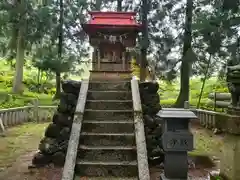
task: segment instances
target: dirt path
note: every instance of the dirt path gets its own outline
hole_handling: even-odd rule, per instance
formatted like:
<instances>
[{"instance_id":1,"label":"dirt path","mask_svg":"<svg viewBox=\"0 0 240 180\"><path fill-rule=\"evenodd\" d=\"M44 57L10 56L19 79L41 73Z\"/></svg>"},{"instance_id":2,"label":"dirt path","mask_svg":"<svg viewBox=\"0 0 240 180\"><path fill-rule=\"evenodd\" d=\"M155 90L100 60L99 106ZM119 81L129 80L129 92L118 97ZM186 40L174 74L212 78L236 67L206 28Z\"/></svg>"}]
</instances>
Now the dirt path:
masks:
<instances>
[{"instance_id":1,"label":"dirt path","mask_svg":"<svg viewBox=\"0 0 240 180\"><path fill-rule=\"evenodd\" d=\"M27 124L21 125L11 128L7 129L5 137L0 137L0 170L12 166L12 165L20 156L37 150L41 138L43 137L44 133L44 129L46 128L49 123L35 124L37 123L29 123Z\"/></svg>"},{"instance_id":2,"label":"dirt path","mask_svg":"<svg viewBox=\"0 0 240 180\"><path fill-rule=\"evenodd\" d=\"M31 165L31 161L34 154L37 149L39 141L43 135L44 130L47 124L32 124L14 128L8 131L7 138L0 138L0 180L61 180L61 176L62 168L55 168L50 166L45 168L37 169L28 169L28 166ZM193 127L191 131L195 134L196 149L192 154L205 154L214 155L218 156L221 151L222 137L213 135L211 132L199 127ZM207 180L207 173L204 169L204 167L198 167L194 169L190 169L190 176L195 177L192 179ZM152 180L159 180L161 169L157 167L150 168ZM3 148L2 143L4 146Z\"/></svg>"},{"instance_id":3,"label":"dirt path","mask_svg":"<svg viewBox=\"0 0 240 180\"><path fill-rule=\"evenodd\" d=\"M57 168L48 167L46 168L42 168L38 170L29 170L28 167L31 163L33 156L38 148L39 143L44 134L44 129L47 127L48 123L38 124L33 123L29 123L8 129L6 133L6 137L1 137L0 140L0 180L56 180L60 179L59 174L61 175L61 169Z\"/></svg>"},{"instance_id":4,"label":"dirt path","mask_svg":"<svg viewBox=\"0 0 240 180\"><path fill-rule=\"evenodd\" d=\"M31 161L35 151L21 156L20 156L13 165L9 168L5 169L5 171L0 173L0 180L59 180L61 179L60 175L61 176L62 169L60 168L54 168L50 166L45 168L37 169L28 169L28 166L31 165Z\"/></svg>"}]
</instances>

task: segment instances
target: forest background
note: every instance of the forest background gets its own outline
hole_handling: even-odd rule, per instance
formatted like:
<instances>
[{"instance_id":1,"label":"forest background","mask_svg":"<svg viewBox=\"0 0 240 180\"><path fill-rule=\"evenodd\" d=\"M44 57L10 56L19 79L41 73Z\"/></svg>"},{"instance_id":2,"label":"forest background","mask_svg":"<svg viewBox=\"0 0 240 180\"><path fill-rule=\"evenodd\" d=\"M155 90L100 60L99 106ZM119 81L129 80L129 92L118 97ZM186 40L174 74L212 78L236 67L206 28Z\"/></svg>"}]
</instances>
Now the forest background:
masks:
<instances>
[{"instance_id":1,"label":"forest background","mask_svg":"<svg viewBox=\"0 0 240 180\"><path fill-rule=\"evenodd\" d=\"M137 45L134 51L146 57L145 61L153 71L160 85L160 103L164 106L182 106L184 101L188 99L192 106L197 106L201 95L200 108L211 109L212 107L208 102L208 94L212 92L228 92L226 81L226 67L229 63L234 65L240 62L239 50L240 42L240 35L239 31L240 19L239 0L233 0L161 0L141 0L137 1L131 0L73 0L69 1L65 0L1 0L0 6L0 108L7 108L27 105L37 98L41 105L50 105L57 104L60 91L60 81L64 79L80 80L88 76L91 65L91 54L92 50L88 43L88 39L80 25L88 20L88 12L93 10L114 11L134 11L138 13L137 21L144 23L147 28L139 35ZM139 72L144 63L132 68Z\"/></svg>"}]
</instances>

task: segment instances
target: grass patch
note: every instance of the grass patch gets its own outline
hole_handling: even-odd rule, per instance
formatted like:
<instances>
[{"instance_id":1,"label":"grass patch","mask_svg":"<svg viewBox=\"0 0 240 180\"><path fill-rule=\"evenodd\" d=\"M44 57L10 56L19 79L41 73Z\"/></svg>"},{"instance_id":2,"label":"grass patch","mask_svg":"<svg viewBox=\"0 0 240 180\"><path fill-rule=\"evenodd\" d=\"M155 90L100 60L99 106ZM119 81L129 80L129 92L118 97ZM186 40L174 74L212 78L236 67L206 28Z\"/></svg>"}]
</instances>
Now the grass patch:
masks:
<instances>
[{"instance_id":1,"label":"grass patch","mask_svg":"<svg viewBox=\"0 0 240 180\"><path fill-rule=\"evenodd\" d=\"M38 145L40 140L43 136L44 134L44 130L47 126L50 123L35 124L37 123L30 123L22 125L7 129L6 136L7 137L0 137L0 168L4 168L10 166L16 159L18 157L28 152L32 151L37 150Z\"/></svg>"},{"instance_id":2,"label":"grass patch","mask_svg":"<svg viewBox=\"0 0 240 180\"><path fill-rule=\"evenodd\" d=\"M221 136L215 135L210 131L203 128L194 128L196 127L192 128L192 132L194 135L195 150L189 153L192 155L202 155L211 156L215 156L219 157L221 154L222 147L223 145L223 141Z\"/></svg>"}]
</instances>

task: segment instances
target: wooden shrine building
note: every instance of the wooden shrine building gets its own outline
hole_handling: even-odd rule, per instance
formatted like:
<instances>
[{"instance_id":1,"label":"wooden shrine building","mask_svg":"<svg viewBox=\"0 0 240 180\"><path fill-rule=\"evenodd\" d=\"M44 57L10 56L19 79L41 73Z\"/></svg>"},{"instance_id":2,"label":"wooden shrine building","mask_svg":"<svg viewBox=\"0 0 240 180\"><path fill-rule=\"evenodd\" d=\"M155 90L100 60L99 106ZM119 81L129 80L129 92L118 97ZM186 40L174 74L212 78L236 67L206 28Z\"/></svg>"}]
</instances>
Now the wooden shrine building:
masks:
<instances>
[{"instance_id":1,"label":"wooden shrine building","mask_svg":"<svg viewBox=\"0 0 240 180\"><path fill-rule=\"evenodd\" d=\"M92 62L92 69L90 73L90 79L127 79L131 78L131 59L130 54L127 50L127 48L135 47L136 43L136 38L138 33L141 29L141 25L137 23L135 19L136 13L134 12L90 12L91 17L89 22L82 24L83 29L89 36L90 45L94 47L93 57Z\"/></svg>"}]
</instances>

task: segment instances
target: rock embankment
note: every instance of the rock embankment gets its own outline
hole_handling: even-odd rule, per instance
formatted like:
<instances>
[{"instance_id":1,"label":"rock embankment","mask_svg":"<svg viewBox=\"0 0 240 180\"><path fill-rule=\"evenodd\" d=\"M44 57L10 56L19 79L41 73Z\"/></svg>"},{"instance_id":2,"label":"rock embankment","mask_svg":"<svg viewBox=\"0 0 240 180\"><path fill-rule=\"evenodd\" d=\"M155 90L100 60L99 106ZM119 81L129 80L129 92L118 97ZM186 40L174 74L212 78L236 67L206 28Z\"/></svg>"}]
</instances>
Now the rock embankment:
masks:
<instances>
[{"instance_id":1,"label":"rock embankment","mask_svg":"<svg viewBox=\"0 0 240 180\"><path fill-rule=\"evenodd\" d=\"M81 86L81 82L75 81L63 81L62 84L63 93L61 95L60 99L60 103L56 111L53 116L52 121L46 129L44 138L40 142L39 147L39 151L35 155L32 161L33 165L42 166L51 163L61 166L64 164L66 152L67 152L68 142L70 135L73 118L77 102L79 91Z\"/></svg>"},{"instance_id":2,"label":"rock embankment","mask_svg":"<svg viewBox=\"0 0 240 180\"><path fill-rule=\"evenodd\" d=\"M161 143L162 127L160 123L160 119L155 115L161 110L160 100L158 92L159 88L159 84L154 82L145 82L139 84L140 93L142 106L144 122L145 126L145 131L147 147L149 162L151 164L155 164L155 161L158 165L159 164L163 161L164 157L164 153L163 152Z\"/></svg>"},{"instance_id":3,"label":"rock embankment","mask_svg":"<svg viewBox=\"0 0 240 180\"><path fill-rule=\"evenodd\" d=\"M43 166L50 163L61 166L64 164L66 152L67 152L68 142L70 135L73 118L77 102L79 91L81 86L81 82L68 80L70 81L63 81L62 84L63 93L61 94L60 103L52 119L52 121L46 129L44 138L40 142L39 146L39 150L35 155L33 159L33 165L39 166ZM159 124L160 121L156 115L161 108L160 104L160 100L158 92L159 86L157 83L151 82L139 83L140 93L144 120L148 154L150 164L156 162L159 164L163 161L163 151L161 145L161 141L162 129L161 124Z\"/></svg>"}]
</instances>

